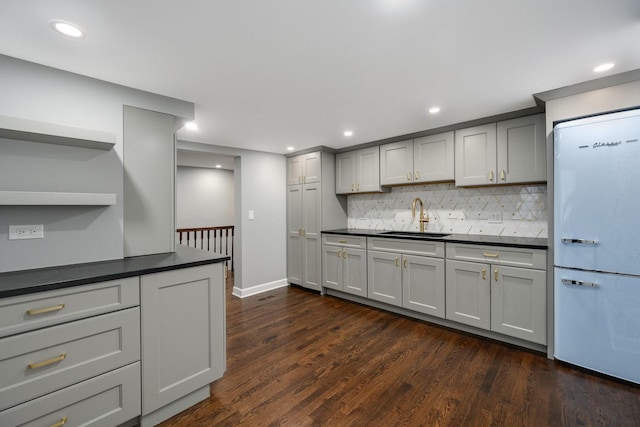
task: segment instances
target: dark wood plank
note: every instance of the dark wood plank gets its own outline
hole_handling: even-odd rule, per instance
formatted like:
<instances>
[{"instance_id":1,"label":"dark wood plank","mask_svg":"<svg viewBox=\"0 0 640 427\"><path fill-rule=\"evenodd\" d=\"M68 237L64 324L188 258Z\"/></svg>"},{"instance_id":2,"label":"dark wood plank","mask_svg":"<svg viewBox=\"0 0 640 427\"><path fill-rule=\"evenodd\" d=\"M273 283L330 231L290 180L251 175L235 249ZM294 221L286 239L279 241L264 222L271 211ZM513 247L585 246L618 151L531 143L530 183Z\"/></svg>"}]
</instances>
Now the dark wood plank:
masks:
<instances>
[{"instance_id":1,"label":"dark wood plank","mask_svg":"<svg viewBox=\"0 0 640 427\"><path fill-rule=\"evenodd\" d=\"M301 426L312 425L335 426L640 426L640 387L578 369L563 363L547 360L544 355L513 347L327 296L320 296L295 287L285 288L244 299L230 297L231 287L228 283L227 316L228 342L228 364L225 376L211 385L212 397L165 422L160 426L274 426L278 425Z\"/></svg>"}]
</instances>

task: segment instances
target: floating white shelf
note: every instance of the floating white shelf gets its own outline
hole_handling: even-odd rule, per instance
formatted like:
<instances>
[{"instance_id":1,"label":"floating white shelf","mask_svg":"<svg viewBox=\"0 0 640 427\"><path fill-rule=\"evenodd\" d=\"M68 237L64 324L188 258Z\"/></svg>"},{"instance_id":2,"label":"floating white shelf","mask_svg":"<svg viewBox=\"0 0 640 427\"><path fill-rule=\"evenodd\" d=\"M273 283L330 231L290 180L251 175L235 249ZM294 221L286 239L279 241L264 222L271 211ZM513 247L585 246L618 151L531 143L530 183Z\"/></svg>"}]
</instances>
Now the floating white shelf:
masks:
<instances>
[{"instance_id":1,"label":"floating white shelf","mask_svg":"<svg viewBox=\"0 0 640 427\"><path fill-rule=\"evenodd\" d=\"M0 205L13 205L17 206L34 205L54 205L95 206L107 206L116 204L116 194L108 193L76 193L54 192L38 192L16 191L0 191Z\"/></svg>"},{"instance_id":2,"label":"floating white shelf","mask_svg":"<svg viewBox=\"0 0 640 427\"><path fill-rule=\"evenodd\" d=\"M105 150L109 150L115 145L116 137L114 133L74 127L43 122L0 115L0 138L14 139L44 143Z\"/></svg>"}]
</instances>

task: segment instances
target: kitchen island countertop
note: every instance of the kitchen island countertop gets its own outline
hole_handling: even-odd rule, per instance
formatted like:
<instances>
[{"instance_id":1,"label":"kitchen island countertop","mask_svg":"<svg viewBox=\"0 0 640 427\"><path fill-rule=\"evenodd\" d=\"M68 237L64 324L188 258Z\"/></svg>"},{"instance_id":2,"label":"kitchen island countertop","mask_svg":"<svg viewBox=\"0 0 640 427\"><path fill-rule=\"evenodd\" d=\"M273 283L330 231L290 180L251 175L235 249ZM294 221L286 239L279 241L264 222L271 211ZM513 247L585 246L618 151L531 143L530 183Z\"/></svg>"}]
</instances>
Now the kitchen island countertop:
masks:
<instances>
[{"instance_id":1,"label":"kitchen island countertop","mask_svg":"<svg viewBox=\"0 0 640 427\"><path fill-rule=\"evenodd\" d=\"M15 296L99 282L172 270L222 262L229 260L229 256L212 253L207 251L183 246L178 246L175 252L132 257L122 259L67 265L0 273L0 298Z\"/></svg>"}]
</instances>

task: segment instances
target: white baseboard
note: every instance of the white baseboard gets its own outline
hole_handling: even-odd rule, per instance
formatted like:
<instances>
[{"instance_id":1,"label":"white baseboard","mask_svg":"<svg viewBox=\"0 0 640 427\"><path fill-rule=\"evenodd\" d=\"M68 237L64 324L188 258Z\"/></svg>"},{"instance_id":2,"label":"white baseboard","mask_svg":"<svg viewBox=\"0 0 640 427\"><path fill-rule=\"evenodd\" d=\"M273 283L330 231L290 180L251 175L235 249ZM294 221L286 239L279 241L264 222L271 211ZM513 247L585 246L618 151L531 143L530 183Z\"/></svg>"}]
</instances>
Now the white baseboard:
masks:
<instances>
[{"instance_id":1,"label":"white baseboard","mask_svg":"<svg viewBox=\"0 0 640 427\"><path fill-rule=\"evenodd\" d=\"M234 286L232 294L237 297L243 298L258 294L279 288L288 286L288 282L286 278L254 286L249 288L243 289Z\"/></svg>"}]
</instances>

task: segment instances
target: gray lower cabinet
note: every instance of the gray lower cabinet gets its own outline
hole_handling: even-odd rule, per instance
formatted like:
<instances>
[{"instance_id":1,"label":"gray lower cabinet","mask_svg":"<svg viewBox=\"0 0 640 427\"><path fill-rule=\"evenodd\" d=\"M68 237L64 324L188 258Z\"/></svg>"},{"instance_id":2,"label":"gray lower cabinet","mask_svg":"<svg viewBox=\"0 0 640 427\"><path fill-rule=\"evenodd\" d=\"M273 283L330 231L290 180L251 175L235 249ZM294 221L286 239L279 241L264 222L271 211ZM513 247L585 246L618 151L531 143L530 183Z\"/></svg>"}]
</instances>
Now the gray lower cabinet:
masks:
<instances>
[{"instance_id":1,"label":"gray lower cabinet","mask_svg":"<svg viewBox=\"0 0 640 427\"><path fill-rule=\"evenodd\" d=\"M521 248L509 248L456 244L448 244L447 249L446 302L446 318L465 324L540 344L546 345L546 251Z\"/></svg>"},{"instance_id":2,"label":"gray lower cabinet","mask_svg":"<svg viewBox=\"0 0 640 427\"><path fill-rule=\"evenodd\" d=\"M367 262L368 274L368 297L374 300L443 318L445 314L445 280L444 243L440 242L401 240L382 238L368 238Z\"/></svg>"},{"instance_id":3,"label":"gray lower cabinet","mask_svg":"<svg viewBox=\"0 0 640 427\"><path fill-rule=\"evenodd\" d=\"M322 274L324 287L364 297L367 297L367 267L366 238L357 236L328 235L324 234L322 237Z\"/></svg>"},{"instance_id":4,"label":"gray lower cabinet","mask_svg":"<svg viewBox=\"0 0 640 427\"><path fill-rule=\"evenodd\" d=\"M131 278L0 299L0 426L35 426L65 425L112 426L121 424L139 416L141 411L139 277Z\"/></svg>"},{"instance_id":5,"label":"gray lower cabinet","mask_svg":"<svg viewBox=\"0 0 640 427\"><path fill-rule=\"evenodd\" d=\"M185 409L196 402L209 396L209 384L222 376L226 367L225 336L225 304L223 263L207 265L141 276L142 371L142 426L155 424Z\"/></svg>"}]
</instances>

